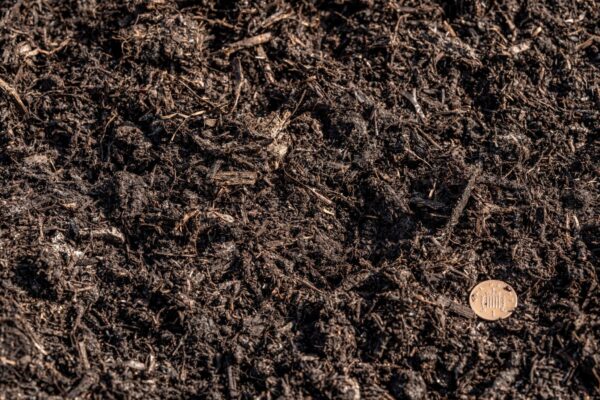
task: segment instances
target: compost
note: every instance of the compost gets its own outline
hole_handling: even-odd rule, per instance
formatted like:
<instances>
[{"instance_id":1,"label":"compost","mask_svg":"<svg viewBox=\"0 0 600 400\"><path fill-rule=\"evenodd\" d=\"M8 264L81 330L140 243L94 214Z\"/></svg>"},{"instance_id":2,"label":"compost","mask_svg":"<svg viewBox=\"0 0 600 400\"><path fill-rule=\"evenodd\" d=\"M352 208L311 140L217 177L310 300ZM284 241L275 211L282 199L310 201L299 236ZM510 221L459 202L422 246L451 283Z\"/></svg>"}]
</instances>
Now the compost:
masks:
<instances>
[{"instance_id":1,"label":"compost","mask_svg":"<svg viewBox=\"0 0 600 400\"><path fill-rule=\"evenodd\" d=\"M0 399L32 398L385 399L499 398L588 399L600 396L600 219L599 212L600 6L594 0L502 1L283 0L195 1L0 0ZM479 281L500 279L514 288L520 303L509 318L491 322L478 319L469 307L469 292Z\"/></svg>"}]
</instances>

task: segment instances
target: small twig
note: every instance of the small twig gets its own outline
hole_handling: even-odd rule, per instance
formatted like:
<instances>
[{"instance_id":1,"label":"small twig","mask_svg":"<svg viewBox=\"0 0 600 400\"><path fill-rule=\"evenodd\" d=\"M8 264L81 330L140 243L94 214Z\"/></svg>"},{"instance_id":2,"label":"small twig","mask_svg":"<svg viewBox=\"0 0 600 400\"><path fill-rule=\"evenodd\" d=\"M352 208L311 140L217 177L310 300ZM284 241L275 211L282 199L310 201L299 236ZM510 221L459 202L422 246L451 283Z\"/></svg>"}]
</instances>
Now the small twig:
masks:
<instances>
[{"instance_id":1,"label":"small twig","mask_svg":"<svg viewBox=\"0 0 600 400\"><path fill-rule=\"evenodd\" d=\"M447 243L451 235L455 225L457 224L471 195L472 191L479 176L481 172L479 168L476 168L472 174L462 194L460 199L456 205L453 210L450 218L446 225L443 235L443 240L444 248Z\"/></svg>"},{"instance_id":2,"label":"small twig","mask_svg":"<svg viewBox=\"0 0 600 400\"><path fill-rule=\"evenodd\" d=\"M65 47L70 43L70 39L68 38L59 44L59 46L54 49L50 51L41 49L42 48L37 48L29 51L23 56L26 58L33 57L39 54L47 55L52 55L61 50Z\"/></svg>"},{"instance_id":3,"label":"small twig","mask_svg":"<svg viewBox=\"0 0 600 400\"><path fill-rule=\"evenodd\" d=\"M431 164L414 152L414 151L407 147L404 148L405 152L409 154L419 160L423 162L428 166L431 168L432 166Z\"/></svg>"},{"instance_id":4,"label":"small twig","mask_svg":"<svg viewBox=\"0 0 600 400\"><path fill-rule=\"evenodd\" d=\"M334 204L334 202L325 196L320 193L315 189L301 182L295 178L284 171L285 176L292 180L295 183L301 186L307 190L314 195L317 199L321 200L325 204L330 206Z\"/></svg>"},{"instance_id":5,"label":"small twig","mask_svg":"<svg viewBox=\"0 0 600 400\"><path fill-rule=\"evenodd\" d=\"M183 120L178 126L173 133L170 139L170 144L175 138L175 137L179 131L187 122L190 118L203 115L207 112L204 110L200 110L188 115L181 113L178 112L158 117L162 120L167 120L179 117L183 118Z\"/></svg>"},{"instance_id":6,"label":"small twig","mask_svg":"<svg viewBox=\"0 0 600 400\"><path fill-rule=\"evenodd\" d=\"M231 24L226 21L222 19L218 20L219 19L211 19L200 16L194 16L193 19L202 21L207 23L210 25L215 25L224 27L230 29L235 30L236 26Z\"/></svg>"},{"instance_id":7,"label":"small twig","mask_svg":"<svg viewBox=\"0 0 600 400\"><path fill-rule=\"evenodd\" d=\"M36 349L44 356L48 355L48 353L40 343L38 338L35 332L29 323L26 319L19 316L15 316L14 318L0 318L0 324L6 322L10 322L14 324L16 328L26 335Z\"/></svg>"},{"instance_id":8,"label":"small twig","mask_svg":"<svg viewBox=\"0 0 600 400\"><path fill-rule=\"evenodd\" d=\"M299 100L296 105L289 118L290 118L296 115L296 113L298 110L300 106L301 106L306 94L306 88L301 95Z\"/></svg>"},{"instance_id":9,"label":"small twig","mask_svg":"<svg viewBox=\"0 0 600 400\"><path fill-rule=\"evenodd\" d=\"M444 20L442 24L448 33L450 37L455 38L458 36L452 27L448 22Z\"/></svg>"},{"instance_id":10,"label":"small twig","mask_svg":"<svg viewBox=\"0 0 600 400\"><path fill-rule=\"evenodd\" d=\"M525 41L518 44L516 44L508 48L508 53L513 56L526 51L530 49L531 45L531 41Z\"/></svg>"},{"instance_id":11,"label":"small twig","mask_svg":"<svg viewBox=\"0 0 600 400\"><path fill-rule=\"evenodd\" d=\"M442 306L443 308L453 312L465 318L470 319L476 318L474 312L468 307L462 304L453 301L449 299L444 296L440 295L438 298L438 304Z\"/></svg>"},{"instance_id":12,"label":"small twig","mask_svg":"<svg viewBox=\"0 0 600 400\"><path fill-rule=\"evenodd\" d=\"M418 294L413 294L413 298L422 302L426 304L441 308L455 313L465 318L470 319L474 318L475 316L474 312L468 307L459 303L457 303L442 295L438 296L437 301L433 301L429 300Z\"/></svg>"},{"instance_id":13,"label":"small twig","mask_svg":"<svg viewBox=\"0 0 600 400\"><path fill-rule=\"evenodd\" d=\"M417 127L416 131L438 150L443 150L443 147L438 143L428 134L422 130Z\"/></svg>"},{"instance_id":14,"label":"small twig","mask_svg":"<svg viewBox=\"0 0 600 400\"><path fill-rule=\"evenodd\" d=\"M198 257L198 254L190 254L180 253L160 252L154 252L151 254L166 257L173 257L190 258L194 258Z\"/></svg>"},{"instance_id":15,"label":"small twig","mask_svg":"<svg viewBox=\"0 0 600 400\"><path fill-rule=\"evenodd\" d=\"M22 101L19 95L15 89L13 88L6 82L0 78L0 90L4 91L7 94L12 98L19 107L23 113L28 114L28 110L25 105Z\"/></svg>"},{"instance_id":16,"label":"small twig","mask_svg":"<svg viewBox=\"0 0 600 400\"><path fill-rule=\"evenodd\" d=\"M237 380L233 368L230 364L227 368L227 377L229 390L229 394L231 399L235 399L239 397L239 393L237 387Z\"/></svg>"},{"instance_id":17,"label":"small twig","mask_svg":"<svg viewBox=\"0 0 600 400\"><path fill-rule=\"evenodd\" d=\"M206 110L200 110L188 115L178 112L161 116L158 117L162 120L167 120L179 117L186 119L188 119L196 116L200 116L206 113Z\"/></svg>"},{"instance_id":18,"label":"small twig","mask_svg":"<svg viewBox=\"0 0 600 400\"><path fill-rule=\"evenodd\" d=\"M241 40L233 43L228 46L224 51L225 55L228 56L244 48L252 47L256 46L261 45L268 42L272 39L272 34L269 32L262 34Z\"/></svg>"},{"instance_id":19,"label":"small twig","mask_svg":"<svg viewBox=\"0 0 600 400\"><path fill-rule=\"evenodd\" d=\"M295 15L291 12L287 12L281 11L270 16L262 22L259 24L260 28L264 29L276 23L290 18L294 16Z\"/></svg>"},{"instance_id":20,"label":"small twig","mask_svg":"<svg viewBox=\"0 0 600 400\"><path fill-rule=\"evenodd\" d=\"M243 70L239 58L236 57L233 61L233 66L234 80L236 83L234 93L234 100L231 111L233 113L236 108L240 98L244 80Z\"/></svg>"},{"instance_id":21,"label":"small twig","mask_svg":"<svg viewBox=\"0 0 600 400\"><path fill-rule=\"evenodd\" d=\"M578 51L582 50L590 46L595 42L596 42L600 43L600 36L595 36L593 35L585 41L577 45L576 44L575 50Z\"/></svg>"},{"instance_id":22,"label":"small twig","mask_svg":"<svg viewBox=\"0 0 600 400\"><path fill-rule=\"evenodd\" d=\"M260 63L264 71L265 77L269 84L275 84L275 79L267 55L263 47L260 45L256 47L256 51L257 59L263 61Z\"/></svg>"},{"instance_id":23,"label":"small twig","mask_svg":"<svg viewBox=\"0 0 600 400\"><path fill-rule=\"evenodd\" d=\"M18 364L17 361L16 361L0 356L0 365L6 366L5 365L11 366L15 366Z\"/></svg>"}]
</instances>

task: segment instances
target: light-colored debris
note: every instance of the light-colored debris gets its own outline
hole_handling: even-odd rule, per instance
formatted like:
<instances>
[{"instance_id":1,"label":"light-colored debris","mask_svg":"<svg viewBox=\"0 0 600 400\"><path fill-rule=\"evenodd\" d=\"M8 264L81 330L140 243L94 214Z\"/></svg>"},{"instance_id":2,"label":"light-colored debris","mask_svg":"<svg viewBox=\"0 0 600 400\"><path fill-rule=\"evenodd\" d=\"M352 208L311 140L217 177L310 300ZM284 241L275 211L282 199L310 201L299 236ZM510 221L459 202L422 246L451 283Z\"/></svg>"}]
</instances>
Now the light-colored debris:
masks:
<instances>
[{"instance_id":1,"label":"light-colored debris","mask_svg":"<svg viewBox=\"0 0 600 400\"><path fill-rule=\"evenodd\" d=\"M289 139L285 137L285 130L288 126L291 115L291 111L286 111L279 115L275 114L271 119L270 117L271 124L263 129L273 140L267 147L267 151L274 157L275 169L279 168L281 160L285 157L289 150Z\"/></svg>"},{"instance_id":2,"label":"light-colored debris","mask_svg":"<svg viewBox=\"0 0 600 400\"><path fill-rule=\"evenodd\" d=\"M226 222L231 223L235 222L235 218L233 216L212 210L207 212L206 216L209 218L215 218L220 219Z\"/></svg>"},{"instance_id":3,"label":"light-colored debris","mask_svg":"<svg viewBox=\"0 0 600 400\"><path fill-rule=\"evenodd\" d=\"M518 54L526 51L530 49L531 45L531 41L525 41L520 43L519 43L509 47L508 51L513 55L517 55Z\"/></svg>"},{"instance_id":4,"label":"light-colored debris","mask_svg":"<svg viewBox=\"0 0 600 400\"><path fill-rule=\"evenodd\" d=\"M226 186L245 185L253 185L257 182L258 175L256 172L250 171L222 171L214 174L213 179L216 183L222 185Z\"/></svg>"},{"instance_id":5,"label":"light-colored debris","mask_svg":"<svg viewBox=\"0 0 600 400\"><path fill-rule=\"evenodd\" d=\"M290 119L291 113L290 111L285 111L280 115L275 115L272 119L272 124L267 128L269 132L270 137L276 140L280 139L283 135L284 131L288 124Z\"/></svg>"},{"instance_id":6,"label":"light-colored debris","mask_svg":"<svg viewBox=\"0 0 600 400\"><path fill-rule=\"evenodd\" d=\"M65 257L70 260L75 261L79 260L84 256L84 252L77 250L69 244L65 242L65 238L63 234L59 232L51 239L51 244L46 249L55 255L59 255Z\"/></svg>"},{"instance_id":7,"label":"light-colored debris","mask_svg":"<svg viewBox=\"0 0 600 400\"><path fill-rule=\"evenodd\" d=\"M135 370L141 371L143 371L147 368L146 367L145 363L138 361L134 360L130 360L126 362L125 361L124 366Z\"/></svg>"},{"instance_id":8,"label":"light-colored debris","mask_svg":"<svg viewBox=\"0 0 600 400\"><path fill-rule=\"evenodd\" d=\"M294 16L295 15L291 12L280 11L273 14L267 18L262 22L261 22L259 26L263 29L267 28L272 25L276 23L290 18Z\"/></svg>"},{"instance_id":9,"label":"light-colored debris","mask_svg":"<svg viewBox=\"0 0 600 400\"><path fill-rule=\"evenodd\" d=\"M49 163L49 159L46 155L42 154L36 154L27 157L23 160L25 164L30 165L48 165Z\"/></svg>"},{"instance_id":10,"label":"light-colored debris","mask_svg":"<svg viewBox=\"0 0 600 400\"><path fill-rule=\"evenodd\" d=\"M94 229L82 232L82 236L89 238L98 239L114 243L121 244L125 242L125 238L124 234L115 227L104 228Z\"/></svg>"},{"instance_id":11,"label":"light-colored debris","mask_svg":"<svg viewBox=\"0 0 600 400\"><path fill-rule=\"evenodd\" d=\"M67 38L60 43L57 47L50 51L39 48L33 48L27 43L25 43L18 49L18 53L26 58L32 57L36 56L40 54L48 56L53 54L61 50L65 47L70 43L70 39Z\"/></svg>"},{"instance_id":12,"label":"light-colored debris","mask_svg":"<svg viewBox=\"0 0 600 400\"><path fill-rule=\"evenodd\" d=\"M263 47L259 45L255 49L257 57L256 58L260 61L260 65L261 65L264 71L265 77L269 84L274 84L276 81L271 67L269 61L268 57Z\"/></svg>"},{"instance_id":13,"label":"light-colored debris","mask_svg":"<svg viewBox=\"0 0 600 400\"><path fill-rule=\"evenodd\" d=\"M335 203L334 202L317 191L316 189L306 186L311 193L312 193L320 200L324 203L328 205L332 205Z\"/></svg>"},{"instance_id":14,"label":"light-colored debris","mask_svg":"<svg viewBox=\"0 0 600 400\"><path fill-rule=\"evenodd\" d=\"M272 34L269 32L261 34L255 36L238 41L231 44L224 50L226 57L244 48L252 47L256 46L261 45L268 42L272 39Z\"/></svg>"},{"instance_id":15,"label":"light-colored debris","mask_svg":"<svg viewBox=\"0 0 600 400\"><path fill-rule=\"evenodd\" d=\"M287 144L278 142L272 142L267 148L270 153L278 160L282 159L287 154L288 150L289 149Z\"/></svg>"},{"instance_id":16,"label":"light-colored debris","mask_svg":"<svg viewBox=\"0 0 600 400\"><path fill-rule=\"evenodd\" d=\"M15 366L18 364L17 361L16 361L0 356L0 365L7 366Z\"/></svg>"},{"instance_id":17,"label":"light-colored debris","mask_svg":"<svg viewBox=\"0 0 600 400\"><path fill-rule=\"evenodd\" d=\"M341 376L339 375L335 377L338 382L338 386L340 389L341 394L341 398L351 400L361 400L361 388L357 380L345 375Z\"/></svg>"},{"instance_id":18,"label":"light-colored debris","mask_svg":"<svg viewBox=\"0 0 600 400\"><path fill-rule=\"evenodd\" d=\"M28 112L27 107L25 106L16 90L5 81L0 78L0 91L2 91L9 95L19 107L23 113L27 114Z\"/></svg>"},{"instance_id":19,"label":"light-colored debris","mask_svg":"<svg viewBox=\"0 0 600 400\"><path fill-rule=\"evenodd\" d=\"M596 42L600 43L600 36L596 36L592 35L592 36L588 38L588 39L581 43L576 46L576 50L579 51L584 49L590 46Z\"/></svg>"},{"instance_id":20,"label":"light-colored debris","mask_svg":"<svg viewBox=\"0 0 600 400\"><path fill-rule=\"evenodd\" d=\"M421 120L424 121L426 120L426 117L417 99L416 93L416 89L412 89L412 92L402 92L402 94L405 98L409 100L415 109L415 111Z\"/></svg>"}]
</instances>

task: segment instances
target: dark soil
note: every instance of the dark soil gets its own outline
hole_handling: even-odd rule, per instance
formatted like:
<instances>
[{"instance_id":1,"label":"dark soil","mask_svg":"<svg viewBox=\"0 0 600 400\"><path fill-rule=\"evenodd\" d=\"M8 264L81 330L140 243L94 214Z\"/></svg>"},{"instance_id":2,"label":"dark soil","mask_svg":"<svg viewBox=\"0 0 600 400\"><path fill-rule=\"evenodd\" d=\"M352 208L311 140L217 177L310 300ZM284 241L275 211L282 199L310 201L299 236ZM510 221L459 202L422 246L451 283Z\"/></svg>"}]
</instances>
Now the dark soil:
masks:
<instances>
[{"instance_id":1,"label":"dark soil","mask_svg":"<svg viewBox=\"0 0 600 400\"><path fill-rule=\"evenodd\" d=\"M375 399L501 398L586 399L600 397L600 218L599 214L600 6L594 0L508 1L346 1L0 0L0 399L46 398ZM504 279L518 291L520 305L511 317L494 323L476 319L468 307L468 292L478 281Z\"/></svg>"}]
</instances>

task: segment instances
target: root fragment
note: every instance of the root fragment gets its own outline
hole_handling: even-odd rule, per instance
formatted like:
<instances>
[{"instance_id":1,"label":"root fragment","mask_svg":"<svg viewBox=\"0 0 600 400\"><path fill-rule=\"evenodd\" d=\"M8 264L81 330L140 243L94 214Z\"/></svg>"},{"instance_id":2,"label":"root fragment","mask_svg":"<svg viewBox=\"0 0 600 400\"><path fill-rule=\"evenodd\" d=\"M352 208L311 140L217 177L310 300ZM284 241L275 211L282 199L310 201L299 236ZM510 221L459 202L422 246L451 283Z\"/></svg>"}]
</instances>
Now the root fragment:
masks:
<instances>
[{"instance_id":1,"label":"root fragment","mask_svg":"<svg viewBox=\"0 0 600 400\"><path fill-rule=\"evenodd\" d=\"M5 81L4 80L0 78L0 91L2 91L9 95L18 106L24 114L28 114L28 110L27 108L21 99L17 91Z\"/></svg>"}]
</instances>

